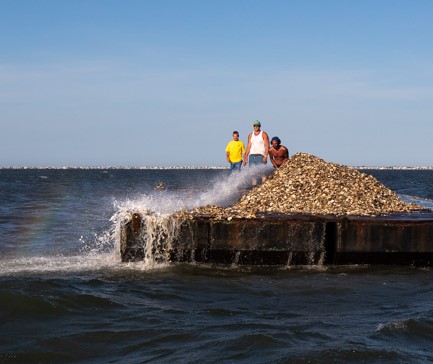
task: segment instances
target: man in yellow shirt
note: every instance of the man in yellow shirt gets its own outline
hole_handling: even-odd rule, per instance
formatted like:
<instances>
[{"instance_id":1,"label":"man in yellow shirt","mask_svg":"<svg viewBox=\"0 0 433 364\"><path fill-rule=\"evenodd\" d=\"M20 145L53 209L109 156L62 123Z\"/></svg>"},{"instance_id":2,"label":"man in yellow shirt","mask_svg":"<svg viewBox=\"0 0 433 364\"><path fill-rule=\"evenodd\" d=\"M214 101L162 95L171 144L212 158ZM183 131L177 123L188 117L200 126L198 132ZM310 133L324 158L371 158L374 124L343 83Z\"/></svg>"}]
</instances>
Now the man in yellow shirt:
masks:
<instances>
[{"instance_id":1,"label":"man in yellow shirt","mask_svg":"<svg viewBox=\"0 0 433 364\"><path fill-rule=\"evenodd\" d=\"M226 148L226 158L230 165L230 172L236 171L240 171L242 164L245 152L245 148L243 142L239 140L239 135L238 131L233 131L233 140L229 142Z\"/></svg>"}]
</instances>

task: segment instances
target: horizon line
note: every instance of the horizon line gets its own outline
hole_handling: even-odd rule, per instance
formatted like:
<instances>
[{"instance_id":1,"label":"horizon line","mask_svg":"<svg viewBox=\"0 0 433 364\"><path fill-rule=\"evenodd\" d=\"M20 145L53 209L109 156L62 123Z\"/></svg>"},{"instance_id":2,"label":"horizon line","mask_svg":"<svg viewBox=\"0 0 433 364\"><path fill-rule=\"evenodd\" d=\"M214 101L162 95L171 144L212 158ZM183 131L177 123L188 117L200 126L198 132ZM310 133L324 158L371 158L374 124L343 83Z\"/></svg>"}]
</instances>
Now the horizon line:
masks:
<instances>
[{"instance_id":1,"label":"horizon line","mask_svg":"<svg viewBox=\"0 0 433 364\"><path fill-rule=\"evenodd\" d=\"M0 170L4 170L11 169L15 170L28 169L32 170L43 169L59 170L76 169L89 170L93 169L98 170L103 170L107 169L114 170L162 170L185 169L209 169L220 170L229 169L229 166L0 166ZM351 166L347 165L349 167L356 169L389 170L433 170L433 166L380 166L358 165Z\"/></svg>"}]
</instances>

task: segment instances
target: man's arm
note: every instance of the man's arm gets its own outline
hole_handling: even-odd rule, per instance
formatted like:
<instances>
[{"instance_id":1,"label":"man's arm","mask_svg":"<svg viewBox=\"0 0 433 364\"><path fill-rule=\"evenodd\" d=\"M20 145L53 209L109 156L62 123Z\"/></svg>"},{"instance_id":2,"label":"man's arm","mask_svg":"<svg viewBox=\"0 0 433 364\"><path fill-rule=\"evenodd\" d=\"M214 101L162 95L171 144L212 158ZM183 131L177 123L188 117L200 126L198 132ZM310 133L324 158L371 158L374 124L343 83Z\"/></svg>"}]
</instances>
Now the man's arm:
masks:
<instances>
[{"instance_id":1,"label":"man's arm","mask_svg":"<svg viewBox=\"0 0 433 364\"><path fill-rule=\"evenodd\" d=\"M246 165L251 146L251 139L252 133L250 133L248 137L248 141L246 151L245 150L243 165Z\"/></svg>"},{"instance_id":2,"label":"man's arm","mask_svg":"<svg viewBox=\"0 0 433 364\"><path fill-rule=\"evenodd\" d=\"M245 148L243 142L242 143L242 150L241 148L242 161L246 160L245 159Z\"/></svg>"},{"instance_id":3,"label":"man's arm","mask_svg":"<svg viewBox=\"0 0 433 364\"><path fill-rule=\"evenodd\" d=\"M232 142L229 142L226 147L225 152L226 150L226 158L227 162L231 163L230 162L230 143Z\"/></svg>"},{"instance_id":4,"label":"man's arm","mask_svg":"<svg viewBox=\"0 0 433 364\"><path fill-rule=\"evenodd\" d=\"M282 164L284 164L289 159L288 150L286 147L282 146L284 153Z\"/></svg>"},{"instance_id":5,"label":"man's arm","mask_svg":"<svg viewBox=\"0 0 433 364\"><path fill-rule=\"evenodd\" d=\"M265 155L263 159L263 163L266 163L269 152L269 138L267 133L263 131L262 135L265 146Z\"/></svg>"},{"instance_id":6,"label":"man's arm","mask_svg":"<svg viewBox=\"0 0 433 364\"><path fill-rule=\"evenodd\" d=\"M276 168L278 167L274 159L273 150L273 148L270 148L269 151L269 157L271 162L275 169Z\"/></svg>"}]
</instances>

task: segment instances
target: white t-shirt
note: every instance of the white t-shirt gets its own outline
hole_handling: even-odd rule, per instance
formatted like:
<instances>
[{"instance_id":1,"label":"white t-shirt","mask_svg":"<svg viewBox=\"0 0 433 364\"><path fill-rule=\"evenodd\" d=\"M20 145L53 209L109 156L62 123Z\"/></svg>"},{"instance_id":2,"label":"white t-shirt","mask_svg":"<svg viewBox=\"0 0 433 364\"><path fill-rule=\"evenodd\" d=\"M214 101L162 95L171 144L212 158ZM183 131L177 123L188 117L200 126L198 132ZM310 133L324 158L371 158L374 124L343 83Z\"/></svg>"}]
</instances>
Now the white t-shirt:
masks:
<instances>
[{"instance_id":1,"label":"white t-shirt","mask_svg":"<svg viewBox=\"0 0 433 364\"><path fill-rule=\"evenodd\" d=\"M265 143L263 139L262 132L264 131L260 131L260 132L257 136L253 133L252 133L250 141L251 143L250 154L258 154L265 155Z\"/></svg>"}]
</instances>

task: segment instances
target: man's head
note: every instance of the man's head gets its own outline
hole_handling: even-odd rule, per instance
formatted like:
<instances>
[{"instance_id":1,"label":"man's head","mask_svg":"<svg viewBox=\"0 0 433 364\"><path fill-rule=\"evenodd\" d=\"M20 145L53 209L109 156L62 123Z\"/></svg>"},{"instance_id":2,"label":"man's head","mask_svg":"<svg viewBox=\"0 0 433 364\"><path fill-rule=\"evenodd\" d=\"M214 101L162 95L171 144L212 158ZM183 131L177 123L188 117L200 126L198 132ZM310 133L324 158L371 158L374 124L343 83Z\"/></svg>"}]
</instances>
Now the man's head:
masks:
<instances>
[{"instance_id":1,"label":"man's head","mask_svg":"<svg viewBox=\"0 0 433 364\"><path fill-rule=\"evenodd\" d=\"M255 120L253 123L253 126L254 130L260 130L261 126L261 124L259 120Z\"/></svg>"},{"instance_id":2,"label":"man's head","mask_svg":"<svg viewBox=\"0 0 433 364\"><path fill-rule=\"evenodd\" d=\"M233 140L238 141L239 139L239 132L237 131L233 131Z\"/></svg>"},{"instance_id":3,"label":"man's head","mask_svg":"<svg viewBox=\"0 0 433 364\"><path fill-rule=\"evenodd\" d=\"M271 143L274 148L279 148L277 147L281 144L281 140L276 136L271 139Z\"/></svg>"}]
</instances>

